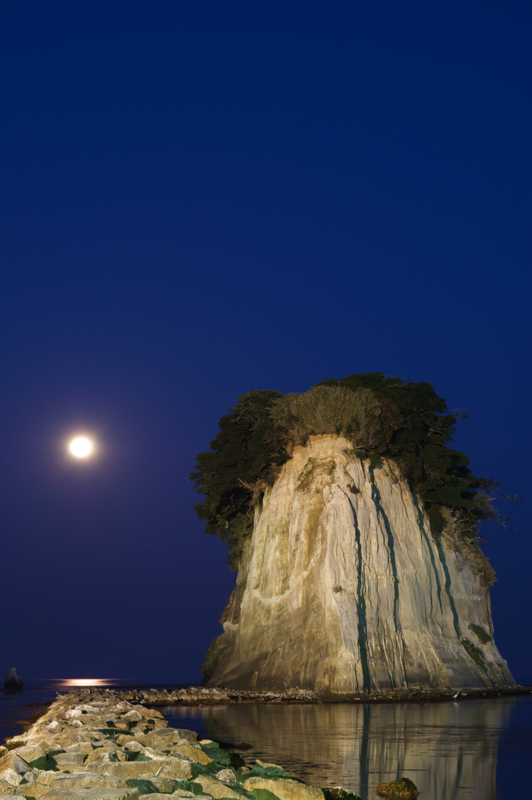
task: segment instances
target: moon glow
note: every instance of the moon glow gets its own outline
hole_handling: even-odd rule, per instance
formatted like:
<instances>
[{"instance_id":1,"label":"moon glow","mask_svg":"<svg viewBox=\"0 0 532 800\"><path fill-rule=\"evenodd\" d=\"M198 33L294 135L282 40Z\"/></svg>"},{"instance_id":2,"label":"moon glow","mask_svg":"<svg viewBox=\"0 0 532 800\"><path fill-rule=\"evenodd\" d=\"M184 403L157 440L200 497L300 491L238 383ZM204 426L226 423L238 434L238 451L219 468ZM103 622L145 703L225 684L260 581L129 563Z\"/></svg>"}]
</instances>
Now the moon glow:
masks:
<instances>
[{"instance_id":1,"label":"moon glow","mask_svg":"<svg viewBox=\"0 0 532 800\"><path fill-rule=\"evenodd\" d=\"M77 437L70 442L69 447L71 454L77 458L84 458L90 455L92 451L93 447L92 442L85 437Z\"/></svg>"}]
</instances>

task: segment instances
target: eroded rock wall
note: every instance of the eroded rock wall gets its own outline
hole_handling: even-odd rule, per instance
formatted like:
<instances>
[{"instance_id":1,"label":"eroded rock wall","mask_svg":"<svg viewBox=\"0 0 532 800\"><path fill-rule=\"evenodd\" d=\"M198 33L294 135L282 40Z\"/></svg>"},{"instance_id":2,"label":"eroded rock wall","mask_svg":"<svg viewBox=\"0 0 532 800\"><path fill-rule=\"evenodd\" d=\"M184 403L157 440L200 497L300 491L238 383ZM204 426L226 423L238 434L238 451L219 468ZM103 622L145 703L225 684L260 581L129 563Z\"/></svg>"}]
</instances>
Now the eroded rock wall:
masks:
<instances>
[{"instance_id":1,"label":"eroded rock wall","mask_svg":"<svg viewBox=\"0 0 532 800\"><path fill-rule=\"evenodd\" d=\"M243 555L237 586L223 617L224 632L211 650L208 685L265 689L298 687L337 692L385 691L406 685L475 687L513 684L512 676L494 643L488 588L479 576L480 551L476 555L476 564L456 550L451 533L434 536L421 503L402 478L394 462L384 461L376 468L356 456L345 438L317 435L304 447L297 447L256 513L254 530Z\"/></svg>"}]
</instances>

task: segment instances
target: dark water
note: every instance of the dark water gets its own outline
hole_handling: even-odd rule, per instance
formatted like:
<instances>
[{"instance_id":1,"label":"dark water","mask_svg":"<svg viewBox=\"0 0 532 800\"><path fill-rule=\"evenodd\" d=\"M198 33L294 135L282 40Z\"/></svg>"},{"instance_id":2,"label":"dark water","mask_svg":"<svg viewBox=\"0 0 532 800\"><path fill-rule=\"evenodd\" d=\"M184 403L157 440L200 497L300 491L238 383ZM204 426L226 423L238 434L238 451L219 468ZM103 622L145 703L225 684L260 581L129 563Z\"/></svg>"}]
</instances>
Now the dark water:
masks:
<instances>
[{"instance_id":1,"label":"dark water","mask_svg":"<svg viewBox=\"0 0 532 800\"><path fill-rule=\"evenodd\" d=\"M532 774L532 698L501 698L481 700L463 700L445 703L366 705L285 705L240 704L199 708L160 708L171 725L193 728L202 736L226 742L249 742L254 748L243 754L250 759L258 758L280 764L295 775L316 786L341 785L358 793L363 800L376 800L375 788L378 782L404 776L410 777L421 791L420 800L510 800L532 797L529 787ZM7 696L0 690L0 740L23 731L17 723L56 698L56 688L25 689L21 695Z\"/></svg>"},{"instance_id":2,"label":"dark water","mask_svg":"<svg viewBox=\"0 0 532 800\"><path fill-rule=\"evenodd\" d=\"M52 683L43 681L40 685L36 680L33 685L25 686L21 693L8 694L0 688L0 743L4 742L6 738L22 734L24 729L19 723L30 718L32 714L45 710L46 704L54 701L59 694L66 694L69 690L82 688L78 685L73 685L75 681L64 680ZM112 683L106 680L100 680L99 688L104 689L108 686L115 689L146 689L153 688L173 690L183 688L183 684L173 685L166 684L162 686L152 684L140 683L134 685L127 683Z\"/></svg>"},{"instance_id":3,"label":"dark water","mask_svg":"<svg viewBox=\"0 0 532 800\"><path fill-rule=\"evenodd\" d=\"M28 688L19 694L9 695L0 689L0 744L8 737L23 734L23 728L17 723L22 720L26 720L34 713L42 710L45 704L56 700L57 692L55 688L40 688L34 689Z\"/></svg>"},{"instance_id":4,"label":"dark water","mask_svg":"<svg viewBox=\"0 0 532 800\"><path fill-rule=\"evenodd\" d=\"M191 709L170 707L161 709L171 725L193 728L211 739L237 743L245 741L254 746L245 756L274 762L313 785L321 787L339 785L357 792L363 800L376 800L375 787L381 781L390 781L402 776L410 777L421 792L420 800L513 800L532 796L528 788L532 772L532 698L502 698L441 703L368 705L234 705Z\"/></svg>"}]
</instances>

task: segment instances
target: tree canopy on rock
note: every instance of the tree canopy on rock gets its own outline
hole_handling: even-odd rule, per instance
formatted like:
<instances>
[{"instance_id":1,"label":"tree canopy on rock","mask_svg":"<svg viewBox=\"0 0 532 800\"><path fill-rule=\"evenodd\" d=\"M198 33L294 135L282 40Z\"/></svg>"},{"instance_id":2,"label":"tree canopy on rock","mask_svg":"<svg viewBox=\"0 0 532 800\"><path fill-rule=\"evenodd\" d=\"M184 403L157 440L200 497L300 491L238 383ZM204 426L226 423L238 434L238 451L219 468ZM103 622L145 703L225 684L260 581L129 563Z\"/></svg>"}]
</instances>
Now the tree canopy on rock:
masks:
<instances>
[{"instance_id":1,"label":"tree canopy on rock","mask_svg":"<svg viewBox=\"0 0 532 800\"><path fill-rule=\"evenodd\" d=\"M198 492L205 495L205 500L194 506L199 518L206 521L205 531L224 540L229 546L228 562L236 567L245 541L253 529L254 508L267 488L273 484L282 466L290 457L294 446L306 444L310 435L327 434L342 435L351 442L356 454L376 466L382 457L392 458L400 468L411 489L422 499L435 533L444 525L443 509L447 509L465 537L477 536L479 522L485 519L502 520L489 495L499 485L491 479L477 478L469 468L469 459L465 454L450 447L457 419L466 415L448 411L446 403L429 383L387 377L381 373L362 373L339 379L327 379L304 393L285 394L266 390L249 392L238 399L237 403L219 422L220 431L210 445L210 451L198 455L196 469L190 476Z\"/></svg>"}]
</instances>

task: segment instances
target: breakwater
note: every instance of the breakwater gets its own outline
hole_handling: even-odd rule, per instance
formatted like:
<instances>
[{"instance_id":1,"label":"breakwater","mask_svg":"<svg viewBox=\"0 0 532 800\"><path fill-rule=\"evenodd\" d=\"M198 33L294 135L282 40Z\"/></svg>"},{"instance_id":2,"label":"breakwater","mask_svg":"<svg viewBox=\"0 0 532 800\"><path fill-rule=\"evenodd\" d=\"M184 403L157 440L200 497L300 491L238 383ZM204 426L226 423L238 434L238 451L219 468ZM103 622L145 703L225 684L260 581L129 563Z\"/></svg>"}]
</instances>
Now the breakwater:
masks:
<instances>
[{"instance_id":1,"label":"breakwater","mask_svg":"<svg viewBox=\"0 0 532 800\"><path fill-rule=\"evenodd\" d=\"M360 702L367 703L430 702L501 697L502 696L524 696L532 694L532 686L511 685L494 688L484 687L480 689L432 688L416 685L395 688L392 692L377 692L337 693L292 688L286 691L259 691L209 688L193 686L170 692L166 690L157 690L125 692L121 695L131 700L139 700L154 706L169 706L223 705L236 703L299 704L322 704Z\"/></svg>"},{"instance_id":2,"label":"breakwater","mask_svg":"<svg viewBox=\"0 0 532 800\"><path fill-rule=\"evenodd\" d=\"M172 693L82 689L58 697L41 717L22 734L11 738L0 751L0 797L55 800L154 800L158 797L193 798L200 800L354 800L356 796L341 789L323 790L301 782L277 765L260 761L247 763L237 747L224 749L217 743L207 739L199 740L195 732L170 726L153 704L167 704Z\"/></svg>"}]
</instances>

